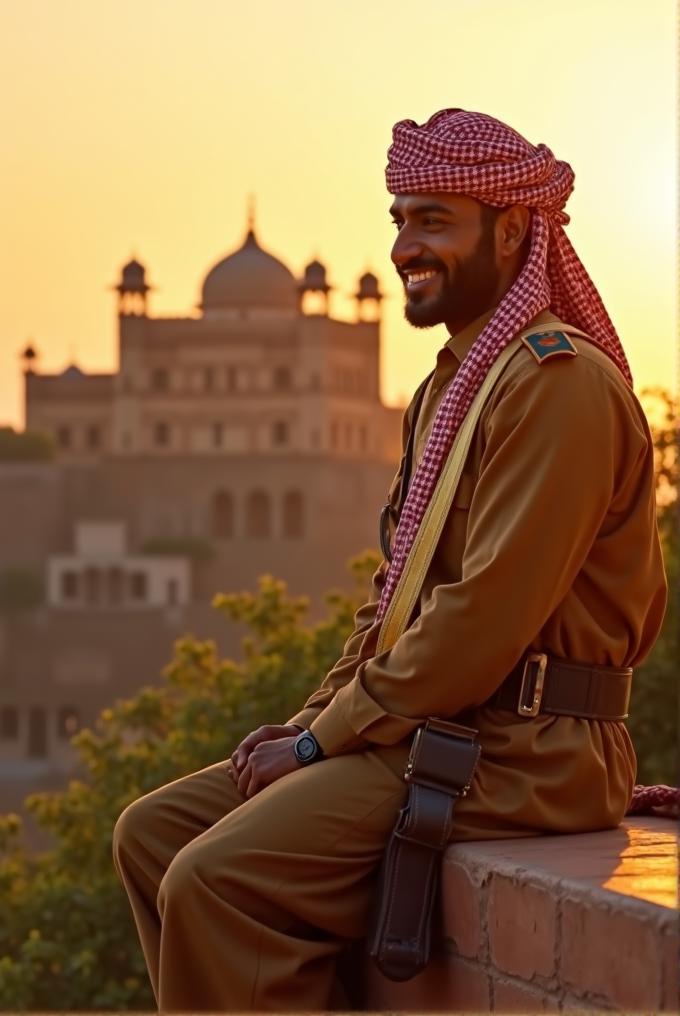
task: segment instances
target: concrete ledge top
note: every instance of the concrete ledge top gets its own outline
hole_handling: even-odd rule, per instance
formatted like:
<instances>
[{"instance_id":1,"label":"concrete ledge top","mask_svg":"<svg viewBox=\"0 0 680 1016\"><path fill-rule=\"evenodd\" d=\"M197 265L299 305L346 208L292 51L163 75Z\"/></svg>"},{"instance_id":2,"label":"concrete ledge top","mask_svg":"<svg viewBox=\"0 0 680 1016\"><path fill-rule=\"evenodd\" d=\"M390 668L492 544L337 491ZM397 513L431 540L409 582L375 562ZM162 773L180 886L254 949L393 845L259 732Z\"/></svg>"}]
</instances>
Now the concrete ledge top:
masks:
<instances>
[{"instance_id":1,"label":"concrete ledge top","mask_svg":"<svg viewBox=\"0 0 680 1016\"><path fill-rule=\"evenodd\" d=\"M473 868L487 868L517 877L536 877L541 881L558 879L568 890L611 893L664 908L676 910L678 900L677 824L670 819L633 817L625 820L618 829L594 833L459 843L448 848L446 858L452 861L461 861Z\"/></svg>"}]
</instances>

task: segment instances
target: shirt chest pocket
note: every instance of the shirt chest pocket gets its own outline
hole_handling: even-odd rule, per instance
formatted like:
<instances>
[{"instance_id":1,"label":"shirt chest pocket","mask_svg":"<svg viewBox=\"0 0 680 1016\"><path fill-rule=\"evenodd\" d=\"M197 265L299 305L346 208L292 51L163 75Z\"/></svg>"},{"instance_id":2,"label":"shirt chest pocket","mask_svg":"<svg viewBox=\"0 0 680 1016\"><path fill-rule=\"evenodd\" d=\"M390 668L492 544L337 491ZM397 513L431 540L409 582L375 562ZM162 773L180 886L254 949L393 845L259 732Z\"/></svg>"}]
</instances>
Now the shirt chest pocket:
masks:
<instances>
[{"instance_id":1,"label":"shirt chest pocket","mask_svg":"<svg viewBox=\"0 0 680 1016\"><path fill-rule=\"evenodd\" d=\"M469 513L476 484L474 474L464 472L460 478L433 560L432 584L459 582L462 576L462 563L466 545Z\"/></svg>"}]
</instances>

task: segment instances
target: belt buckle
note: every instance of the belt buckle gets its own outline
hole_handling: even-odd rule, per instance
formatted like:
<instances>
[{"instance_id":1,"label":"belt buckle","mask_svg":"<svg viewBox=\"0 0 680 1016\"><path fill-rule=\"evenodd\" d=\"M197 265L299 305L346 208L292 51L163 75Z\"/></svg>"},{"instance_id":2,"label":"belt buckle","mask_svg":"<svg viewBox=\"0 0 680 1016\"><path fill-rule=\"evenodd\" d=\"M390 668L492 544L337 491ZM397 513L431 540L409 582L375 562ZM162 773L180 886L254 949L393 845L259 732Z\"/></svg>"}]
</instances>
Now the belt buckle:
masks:
<instances>
[{"instance_id":1,"label":"belt buckle","mask_svg":"<svg viewBox=\"0 0 680 1016\"><path fill-rule=\"evenodd\" d=\"M539 712L542 700L548 659L547 655L543 653L528 653L525 660L517 710L518 715L525 717L535 717ZM530 672L529 668L532 663L538 667L532 689L529 693L530 681Z\"/></svg>"}]
</instances>

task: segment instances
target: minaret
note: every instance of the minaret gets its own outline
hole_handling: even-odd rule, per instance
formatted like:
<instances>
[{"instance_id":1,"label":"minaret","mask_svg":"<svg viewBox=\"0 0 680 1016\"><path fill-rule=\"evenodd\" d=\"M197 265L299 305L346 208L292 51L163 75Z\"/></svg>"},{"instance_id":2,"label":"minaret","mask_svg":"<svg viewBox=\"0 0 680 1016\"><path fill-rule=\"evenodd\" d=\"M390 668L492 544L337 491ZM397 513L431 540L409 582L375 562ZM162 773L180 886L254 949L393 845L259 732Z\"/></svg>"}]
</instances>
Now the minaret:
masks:
<instances>
[{"instance_id":1,"label":"minaret","mask_svg":"<svg viewBox=\"0 0 680 1016\"><path fill-rule=\"evenodd\" d=\"M379 283L377 278L372 272L367 272L359 279L359 287L358 291L355 295L358 307L358 316L360 321L378 321L380 317L380 306L383 296L379 288Z\"/></svg>"},{"instance_id":2,"label":"minaret","mask_svg":"<svg viewBox=\"0 0 680 1016\"><path fill-rule=\"evenodd\" d=\"M119 371L115 378L114 391L113 450L116 455L138 454L141 449L140 406L140 388L143 376L144 350L148 324L147 309L147 294L151 288L146 282L144 266L134 258L123 267L121 281L114 289L118 292L119 338Z\"/></svg>"},{"instance_id":3,"label":"minaret","mask_svg":"<svg viewBox=\"0 0 680 1016\"><path fill-rule=\"evenodd\" d=\"M147 316L147 294L151 288L145 281L145 267L134 258L123 267L121 281L115 288L119 294L118 312L120 316Z\"/></svg>"},{"instance_id":4,"label":"minaret","mask_svg":"<svg viewBox=\"0 0 680 1016\"><path fill-rule=\"evenodd\" d=\"M329 293L332 287L327 283L325 266L316 259L306 266L304 276L299 285L301 297L301 309L303 314L329 316Z\"/></svg>"}]
</instances>

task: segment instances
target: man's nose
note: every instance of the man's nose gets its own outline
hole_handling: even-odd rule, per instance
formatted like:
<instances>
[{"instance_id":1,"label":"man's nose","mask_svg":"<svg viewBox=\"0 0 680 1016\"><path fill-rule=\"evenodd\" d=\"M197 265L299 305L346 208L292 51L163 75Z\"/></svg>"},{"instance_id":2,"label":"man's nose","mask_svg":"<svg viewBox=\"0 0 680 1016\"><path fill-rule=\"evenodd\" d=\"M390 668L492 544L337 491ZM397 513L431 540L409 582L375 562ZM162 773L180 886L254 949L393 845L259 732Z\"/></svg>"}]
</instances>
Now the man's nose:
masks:
<instances>
[{"instance_id":1,"label":"man's nose","mask_svg":"<svg viewBox=\"0 0 680 1016\"><path fill-rule=\"evenodd\" d=\"M424 246L413 234L409 229L407 225L403 225L398 234L391 250L391 260L397 267L401 267L410 261L421 256L424 250Z\"/></svg>"}]
</instances>

